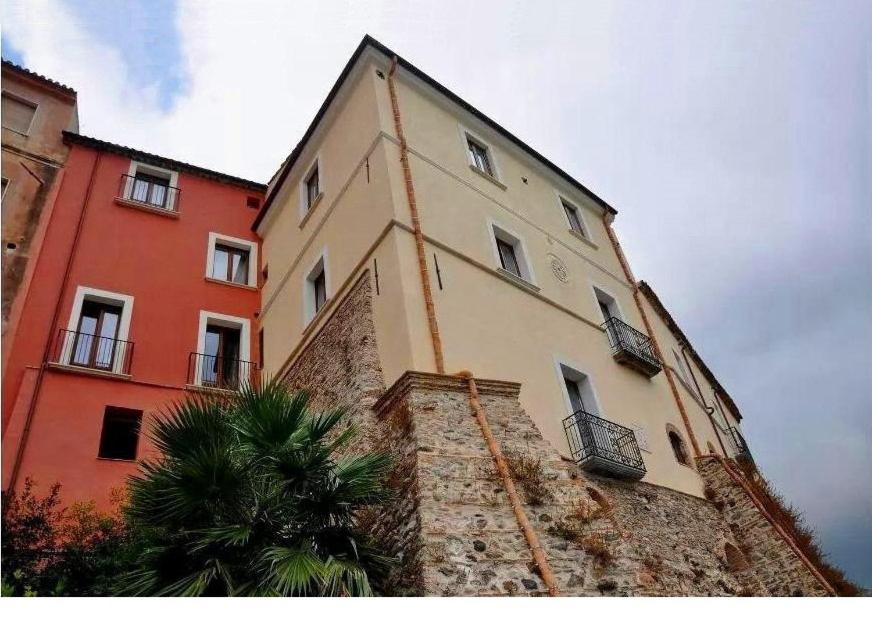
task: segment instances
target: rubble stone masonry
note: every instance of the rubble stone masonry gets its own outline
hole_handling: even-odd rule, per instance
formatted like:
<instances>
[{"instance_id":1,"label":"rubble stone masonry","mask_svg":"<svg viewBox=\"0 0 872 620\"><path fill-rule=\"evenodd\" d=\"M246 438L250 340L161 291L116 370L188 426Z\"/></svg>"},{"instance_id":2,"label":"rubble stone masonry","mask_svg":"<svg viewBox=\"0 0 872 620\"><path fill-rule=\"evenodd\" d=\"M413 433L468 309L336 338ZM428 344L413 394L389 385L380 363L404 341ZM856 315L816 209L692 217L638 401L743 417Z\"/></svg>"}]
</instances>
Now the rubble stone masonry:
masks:
<instances>
[{"instance_id":1,"label":"rubble stone masonry","mask_svg":"<svg viewBox=\"0 0 872 620\"><path fill-rule=\"evenodd\" d=\"M481 596L492 595L547 595L547 591L533 564L531 552L519 527L470 406L467 381L453 376L408 372L385 392L375 339L369 275L366 271L285 375L293 386L309 390L317 407L349 406L354 422L362 428L359 449L382 449L393 455L396 464L390 483L397 497L370 521L370 528L401 561L392 581L393 594ZM818 595L826 592L744 494L713 459L701 459L700 469L714 498L704 499L641 482L623 482L585 473L563 458L544 440L517 400L521 384L476 378L482 406L525 500L525 509L538 534L563 596L622 595Z\"/></svg>"}]
</instances>

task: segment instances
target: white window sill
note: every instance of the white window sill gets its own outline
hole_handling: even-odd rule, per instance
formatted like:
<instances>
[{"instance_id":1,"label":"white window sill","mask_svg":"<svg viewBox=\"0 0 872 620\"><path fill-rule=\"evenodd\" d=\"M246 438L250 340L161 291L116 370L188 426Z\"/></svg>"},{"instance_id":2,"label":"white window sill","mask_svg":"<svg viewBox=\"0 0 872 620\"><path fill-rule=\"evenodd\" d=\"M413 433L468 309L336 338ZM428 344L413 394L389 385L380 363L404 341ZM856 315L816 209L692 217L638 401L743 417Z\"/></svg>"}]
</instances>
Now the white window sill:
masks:
<instances>
[{"instance_id":1,"label":"white window sill","mask_svg":"<svg viewBox=\"0 0 872 620\"><path fill-rule=\"evenodd\" d=\"M258 291L257 287L246 284L242 284L216 278L205 276L204 280L211 283L218 284L251 291Z\"/></svg>"},{"instance_id":2,"label":"white window sill","mask_svg":"<svg viewBox=\"0 0 872 620\"><path fill-rule=\"evenodd\" d=\"M499 276L513 284L527 290L538 293L541 289L532 283L500 267L495 270Z\"/></svg>"},{"instance_id":3,"label":"white window sill","mask_svg":"<svg viewBox=\"0 0 872 620\"><path fill-rule=\"evenodd\" d=\"M472 164L468 165L471 170L481 177L489 181L504 191L507 190L507 186L501 182L496 178Z\"/></svg>"},{"instance_id":4,"label":"white window sill","mask_svg":"<svg viewBox=\"0 0 872 620\"><path fill-rule=\"evenodd\" d=\"M222 388L202 385L196 384L186 384L184 387L185 390L201 392L208 393L225 394L226 395L232 394L237 391L233 389Z\"/></svg>"},{"instance_id":5,"label":"white window sill","mask_svg":"<svg viewBox=\"0 0 872 620\"><path fill-rule=\"evenodd\" d=\"M299 228L302 229L310 218L312 214L315 210L322 200L324 195L322 190L316 197L312 203L308 208L306 212L300 221Z\"/></svg>"},{"instance_id":6,"label":"white window sill","mask_svg":"<svg viewBox=\"0 0 872 620\"><path fill-rule=\"evenodd\" d=\"M159 207L121 197L115 197L115 203L121 206L138 209L147 212L175 219L179 219L179 212L170 210L166 208Z\"/></svg>"},{"instance_id":7,"label":"white window sill","mask_svg":"<svg viewBox=\"0 0 872 620\"><path fill-rule=\"evenodd\" d=\"M117 373L113 371L101 370L93 368L62 363L50 362L46 365L55 370L77 374L82 374L102 378L118 380L130 380L133 376L129 374Z\"/></svg>"},{"instance_id":8,"label":"white window sill","mask_svg":"<svg viewBox=\"0 0 872 620\"><path fill-rule=\"evenodd\" d=\"M579 240L583 242L593 249L598 250L598 246L590 240L584 235L572 229L569 229L569 233Z\"/></svg>"},{"instance_id":9,"label":"white window sill","mask_svg":"<svg viewBox=\"0 0 872 620\"><path fill-rule=\"evenodd\" d=\"M331 304L332 298L327 298L322 306L309 320L304 328L302 332L303 336L306 336L315 326L318 323L321 316L325 314L328 308Z\"/></svg>"}]
</instances>

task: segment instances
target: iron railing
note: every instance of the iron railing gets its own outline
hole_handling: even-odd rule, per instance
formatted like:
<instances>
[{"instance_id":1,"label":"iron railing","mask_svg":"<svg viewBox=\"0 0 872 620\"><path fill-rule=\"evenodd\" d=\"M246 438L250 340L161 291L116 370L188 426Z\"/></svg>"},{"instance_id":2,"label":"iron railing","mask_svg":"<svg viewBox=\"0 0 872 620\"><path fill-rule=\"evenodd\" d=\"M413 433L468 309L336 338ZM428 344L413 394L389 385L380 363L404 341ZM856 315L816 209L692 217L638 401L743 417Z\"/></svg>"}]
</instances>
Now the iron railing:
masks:
<instances>
[{"instance_id":1,"label":"iron railing","mask_svg":"<svg viewBox=\"0 0 872 620\"><path fill-rule=\"evenodd\" d=\"M631 429L588 413L580 410L562 420L569 444L572 457L580 465L638 478L642 477L646 471L633 429Z\"/></svg>"},{"instance_id":2,"label":"iron railing","mask_svg":"<svg viewBox=\"0 0 872 620\"><path fill-rule=\"evenodd\" d=\"M179 208L180 190L165 183L161 183L145 178L124 174L121 178L119 196L125 200L141 204L158 209L162 209L173 212L177 212Z\"/></svg>"},{"instance_id":3,"label":"iron railing","mask_svg":"<svg viewBox=\"0 0 872 620\"><path fill-rule=\"evenodd\" d=\"M130 374L134 346L133 342L86 333L61 329L56 340L52 361L59 364L87 368L120 374Z\"/></svg>"},{"instance_id":4,"label":"iron railing","mask_svg":"<svg viewBox=\"0 0 872 620\"><path fill-rule=\"evenodd\" d=\"M246 384L254 382L257 377L257 370L256 363L230 357L209 355L197 353L191 353L189 357L187 381L189 385L228 390L235 390Z\"/></svg>"},{"instance_id":5,"label":"iron railing","mask_svg":"<svg viewBox=\"0 0 872 620\"><path fill-rule=\"evenodd\" d=\"M732 426L729 426L727 430L729 438L735 451L735 458L743 458L753 460L751 453L746 441L739 431L739 430Z\"/></svg>"},{"instance_id":6,"label":"iron railing","mask_svg":"<svg viewBox=\"0 0 872 620\"><path fill-rule=\"evenodd\" d=\"M651 338L615 317L611 317L601 326L606 330L613 355L618 356L631 356L634 360L649 366L652 374L656 374L661 368L661 364L655 352Z\"/></svg>"}]
</instances>

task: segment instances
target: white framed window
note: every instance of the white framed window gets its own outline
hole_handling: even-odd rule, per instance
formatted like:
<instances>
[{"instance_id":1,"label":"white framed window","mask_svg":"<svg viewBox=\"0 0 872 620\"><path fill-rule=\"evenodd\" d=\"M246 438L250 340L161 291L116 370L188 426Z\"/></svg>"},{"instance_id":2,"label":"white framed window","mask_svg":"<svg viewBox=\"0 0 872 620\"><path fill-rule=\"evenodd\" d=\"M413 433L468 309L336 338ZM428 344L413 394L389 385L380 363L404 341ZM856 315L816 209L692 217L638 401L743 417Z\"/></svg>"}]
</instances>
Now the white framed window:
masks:
<instances>
[{"instance_id":1,"label":"white framed window","mask_svg":"<svg viewBox=\"0 0 872 620\"><path fill-rule=\"evenodd\" d=\"M323 196L324 181L323 168L320 162L321 158L319 154L306 170L301 180L299 189L300 201L300 216L301 220L305 219L306 215L320 202Z\"/></svg>"},{"instance_id":2,"label":"white framed window","mask_svg":"<svg viewBox=\"0 0 872 620\"><path fill-rule=\"evenodd\" d=\"M564 197L558 194L558 201L571 231L575 234L582 237L587 240L590 240L589 232L580 207L575 204Z\"/></svg>"},{"instance_id":3,"label":"white framed window","mask_svg":"<svg viewBox=\"0 0 872 620\"><path fill-rule=\"evenodd\" d=\"M128 172L123 178L121 198L153 208L176 212L178 199L178 172L135 161L131 161Z\"/></svg>"},{"instance_id":4,"label":"white framed window","mask_svg":"<svg viewBox=\"0 0 872 620\"><path fill-rule=\"evenodd\" d=\"M614 318L624 322L624 315L619 304L614 296L598 285L593 284L592 288L594 300L604 322L607 322Z\"/></svg>"},{"instance_id":5,"label":"white framed window","mask_svg":"<svg viewBox=\"0 0 872 620\"><path fill-rule=\"evenodd\" d=\"M134 298L129 295L82 286L77 286L67 327L58 337L56 360L61 364L121 374L127 373L133 348L128 339L133 307Z\"/></svg>"},{"instance_id":6,"label":"white framed window","mask_svg":"<svg viewBox=\"0 0 872 620\"><path fill-rule=\"evenodd\" d=\"M526 282L535 286L535 278L528 257L525 244L520 236L489 219L488 224L495 260L499 271L512 277Z\"/></svg>"},{"instance_id":7,"label":"white framed window","mask_svg":"<svg viewBox=\"0 0 872 620\"><path fill-rule=\"evenodd\" d=\"M213 280L248 286L255 287L257 282L257 246L255 242L225 235L218 233L210 232L208 238L206 272L206 277Z\"/></svg>"},{"instance_id":8,"label":"white framed window","mask_svg":"<svg viewBox=\"0 0 872 620\"><path fill-rule=\"evenodd\" d=\"M673 356L675 361L675 367L678 372L680 377L687 386L691 385L690 384L689 372L680 353L674 349L672 349Z\"/></svg>"},{"instance_id":9,"label":"white framed window","mask_svg":"<svg viewBox=\"0 0 872 620\"><path fill-rule=\"evenodd\" d=\"M193 385L221 389L236 389L245 381L249 379L252 368L250 357L251 336L249 319L202 310L199 317L197 350L189 366L189 380Z\"/></svg>"},{"instance_id":10,"label":"white framed window","mask_svg":"<svg viewBox=\"0 0 872 620\"><path fill-rule=\"evenodd\" d=\"M466 128L461 126L460 131L470 168L476 172L491 180L496 181L500 186L504 187L501 182L501 176L493 147L479 135Z\"/></svg>"},{"instance_id":11,"label":"white framed window","mask_svg":"<svg viewBox=\"0 0 872 620\"><path fill-rule=\"evenodd\" d=\"M37 103L28 100L18 95L2 90L2 126L17 133L27 136L31 130L36 113L39 107Z\"/></svg>"},{"instance_id":12,"label":"white framed window","mask_svg":"<svg viewBox=\"0 0 872 620\"><path fill-rule=\"evenodd\" d=\"M325 247L308 272L303 283L303 324L308 325L327 303L331 291L327 251Z\"/></svg>"},{"instance_id":13,"label":"white framed window","mask_svg":"<svg viewBox=\"0 0 872 620\"><path fill-rule=\"evenodd\" d=\"M577 369L577 367L563 362L558 362L557 366L563 392L564 401L570 414L581 412L593 415L600 416L600 408L589 375Z\"/></svg>"}]
</instances>

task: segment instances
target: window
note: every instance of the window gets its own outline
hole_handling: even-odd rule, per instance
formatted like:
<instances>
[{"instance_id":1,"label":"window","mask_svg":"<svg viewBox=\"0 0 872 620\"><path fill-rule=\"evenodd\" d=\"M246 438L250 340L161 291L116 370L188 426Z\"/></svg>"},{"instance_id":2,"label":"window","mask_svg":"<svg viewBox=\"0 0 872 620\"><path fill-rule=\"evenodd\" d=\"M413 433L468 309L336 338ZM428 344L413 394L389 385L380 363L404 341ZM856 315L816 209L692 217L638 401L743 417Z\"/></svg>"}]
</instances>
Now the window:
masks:
<instances>
[{"instance_id":1,"label":"window","mask_svg":"<svg viewBox=\"0 0 872 620\"><path fill-rule=\"evenodd\" d=\"M562 363L558 363L558 370L565 392L564 396L568 403L571 413L576 413L581 412L599 416L599 411L589 377L585 374L566 364Z\"/></svg>"},{"instance_id":2,"label":"window","mask_svg":"<svg viewBox=\"0 0 872 620\"><path fill-rule=\"evenodd\" d=\"M249 260L249 251L229 246L217 244L214 251L214 257L212 265L212 277L218 279L240 284L248 284Z\"/></svg>"},{"instance_id":3,"label":"window","mask_svg":"<svg viewBox=\"0 0 872 620\"><path fill-rule=\"evenodd\" d=\"M668 437L676 460L681 464L689 466L690 462L685 447L684 442L676 431L670 430L668 433Z\"/></svg>"},{"instance_id":4,"label":"window","mask_svg":"<svg viewBox=\"0 0 872 620\"><path fill-rule=\"evenodd\" d=\"M189 384L220 389L237 389L241 382L248 379L252 364L248 360L250 341L250 324L248 319L201 311L198 348L197 353L192 355L189 370Z\"/></svg>"},{"instance_id":5,"label":"window","mask_svg":"<svg viewBox=\"0 0 872 620\"><path fill-rule=\"evenodd\" d=\"M2 177L2 189L0 189L0 200L2 200L5 196L5 194L9 185L9 181L6 177Z\"/></svg>"},{"instance_id":6,"label":"window","mask_svg":"<svg viewBox=\"0 0 872 620\"><path fill-rule=\"evenodd\" d=\"M578 207L561 198L560 201L570 227L570 230L586 238L587 236L582 222L582 218Z\"/></svg>"},{"instance_id":7,"label":"window","mask_svg":"<svg viewBox=\"0 0 872 620\"><path fill-rule=\"evenodd\" d=\"M135 460L136 456L143 411L111 406L107 406L105 410L98 454L98 458L122 460Z\"/></svg>"},{"instance_id":8,"label":"window","mask_svg":"<svg viewBox=\"0 0 872 620\"><path fill-rule=\"evenodd\" d=\"M314 204L320 194L319 181L319 175L317 165L307 179L306 184L307 208L311 208Z\"/></svg>"},{"instance_id":9,"label":"window","mask_svg":"<svg viewBox=\"0 0 872 620\"><path fill-rule=\"evenodd\" d=\"M177 172L132 161L128 172L123 178L123 189L122 198L134 202L158 209L176 211L178 192L177 186L178 176Z\"/></svg>"},{"instance_id":10,"label":"window","mask_svg":"<svg viewBox=\"0 0 872 620\"><path fill-rule=\"evenodd\" d=\"M249 196L246 200L246 204L248 208L256 209L260 209L260 199L256 197Z\"/></svg>"},{"instance_id":11,"label":"window","mask_svg":"<svg viewBox=\"0 0 872 620\"><path fill-rule=\"evenodd\" d=\"M327 266L327 254L325 249L310 271L304 282L304 324L308 324L327 303L329 292L329 278Z\"/></svg>"},{"instance_id":12,"label":"window","mask_svg":"<svg viewBox=\"0 0 872 620\"><path fill-rule=\"evenodd\" d=\"M133 349L131 343L127 341L133 306L133 297L126 295L79 286L76 292L71 313L66 330L62 330L57 343L57 363L122 374L127 374Z\"/></svg>"},{"instance_id":13,"label":"window","mask_svg":"<svg viewBox=\"0 0 872 620\"><path fill-rule=\"evenodd\" d=\"M85 300L82 305L78 326L75 332L70 363L74 365L95 368L103 370L111 370L113 366L122 306L98 301Z\"/></svg>"},{"instance_id":14,"label":"window","mask_svg":"<svg viewBox=\"0 0 872 620\"><path fill-rule=\"evenodd\" d=\"M2 92L2 126L24 135L28 135L37 109L37 104L31 102L7 92Z\"/></svg>"},{"instance_id":15,"label":"window","mask_svg":"<svg viewBox=\"0 0 872 620\"><path fill-rule=\"evenodd\" d=\"M607 322L614 318L615 319L621 320L621 314L617 302L613 296L595 286L593 288L595 300L602 316L604 322Z\"/></svg>"},{"instance_id":16,"label":"window","mask_svg":"<svg viewBox=\"0 0 872 620\"><path fill-rule=\"evenodd\" d=\"M258 368L263 370L264 364L264 330L260 329L258 333Z\"/></svg>"},{"instance_id":17,"label":"window","mask_svg":"<svg viewBox=\"0 0 872 620\"><path fill-rule=\"evenodd\" d=\"M247 286L255 286L257 271L257 246L255 242L216 233L210 233L208 239L206 273L206 277L215 281L225 282Z\"/></svg>"},{"instance_id":18,"label":"window","mask_svg":"<svg viewBox=\"0 0 872 620\"><path fill-rule=\"evenodd\" d=\"M496 242L497 244L502 268L518 277L521 277L520 269L515 252L514 246L504 240L497 238Z\"/></svg>"},{"instance_id":19,"label":"window","mask_svg":"<svg viewBox=\"0 0 872 620\"><path fill-rule=\"evenodd\" d=\"M673 354L678 372L680 377L686 385L689 385L689 378L687 369L681 356L675 349L671 349Z\"/></svg>"},{"instance_id":20,"label":"window","mask_svg":"<svg viewBox=\"0 0 872 620\"><path fill-rule=\"evenodd\" d=\"M468 135L467 138L467 144L472 165L480 171L492 177L496 176L492 165L488 148Z\"/></svg>"},{"instance_id":21,"label":"window","mask_svg":"<svg viewBox=\"0 0 872 620\"><path fill-rule=\"evenodd\" d=\"M519 237L493 222L489 222L492 236L495 257L501 271L530 284L534 284L533 274L529 264L523 242Z\"/></svg>"}]
</instances>

